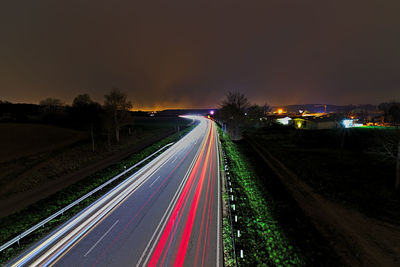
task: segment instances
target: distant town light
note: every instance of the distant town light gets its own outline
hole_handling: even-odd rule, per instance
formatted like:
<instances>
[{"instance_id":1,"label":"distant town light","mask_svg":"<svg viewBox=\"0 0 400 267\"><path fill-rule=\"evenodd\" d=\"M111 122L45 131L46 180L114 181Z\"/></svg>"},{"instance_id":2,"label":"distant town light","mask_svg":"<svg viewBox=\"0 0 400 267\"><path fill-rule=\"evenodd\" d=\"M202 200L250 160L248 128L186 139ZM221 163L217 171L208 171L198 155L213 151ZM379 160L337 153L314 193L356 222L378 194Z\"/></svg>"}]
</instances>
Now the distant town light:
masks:
<instances>
[{"instance_id":1,"label":"distant town light","mask_svg":"<svg viewBox=\"0 0 400 267\"><path fill-rule=\"evenodd\" d=\"M342 122L342 123L345 128L349 128L353 127L353 120L349 119L344 119Z\"/></svg>"},{"instance_id":2,"label":"distant town light","mask_svg":"<svg viewBox=\"0 0 400 267\"><path fill-rule=\"evenodd\" d=\"M278 109L277 112L279 114L283 114L283 109Z\"/></svg>"},{"instance_id":3,"label":"distant town light","mask_svg":"<svg viewBox=\"0 0 400 267\"><path fill-rule=\"evenodd\" d=\"M297 123L297 127L300 128L301 128L302 124L300 121L298 122Z\"/></svg>"},{"instance_id":4,"label":"distant town light","mask_svg":"<svg viewBox=\"0 0 400 267\"><path fill-rule=\"evenodd\" d=\"M288 125L290 121L291 120L293 120L289 117L284 117L286 118L281 118L277 119L277 122L283 125Z\"/></svg>"},{"instance_id":5,"label":"distant town light","mask_svg":"<svg viewBox=\"0 0 400 267\"><path fill-rule=\"evenodd\" d=\"M213 110L211 110L210 113L210 115L214 115L215 111Z\"/></svg>"}]
</instances>

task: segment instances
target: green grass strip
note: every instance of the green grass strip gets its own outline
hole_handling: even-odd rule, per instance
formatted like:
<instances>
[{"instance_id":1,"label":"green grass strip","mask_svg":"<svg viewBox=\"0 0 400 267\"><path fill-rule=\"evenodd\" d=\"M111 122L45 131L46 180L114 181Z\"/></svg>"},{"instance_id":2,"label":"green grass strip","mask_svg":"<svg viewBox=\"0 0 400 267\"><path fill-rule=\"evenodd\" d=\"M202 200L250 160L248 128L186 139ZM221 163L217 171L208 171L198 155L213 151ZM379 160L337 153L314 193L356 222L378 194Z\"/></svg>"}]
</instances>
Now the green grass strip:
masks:
<instances>
[{"instance_id":1,"label":"green grass strip","mask_svg":"<svg viewBox=\"0 0 400 267\"><path fill-rule=\"evenodd\" d=\"M238 265L243 266L304 266L305 262L287 238L273 216L268 201L264 198L263 193L255 173L251 166L240 152L237 147L219 127L219 133L223 148L228 159L228 163L234 197L234 201L231 201L231 206L235 205L235 211L233 211L233 216L238 215L238 222L234 224L234 231L240 230L240 238L235 231L236 254L238 255ZM230 240L230 231L228 222L223 223L224 231L223 235L224 239ZM234 266L232 259L228 254L225 262L227 266ZM240 250L244 251L244 257L240 259ZM224 242L224 245L229 245L230 242ZM228 246L227 250L231 249Z\"/></svg>"}]
</instances>

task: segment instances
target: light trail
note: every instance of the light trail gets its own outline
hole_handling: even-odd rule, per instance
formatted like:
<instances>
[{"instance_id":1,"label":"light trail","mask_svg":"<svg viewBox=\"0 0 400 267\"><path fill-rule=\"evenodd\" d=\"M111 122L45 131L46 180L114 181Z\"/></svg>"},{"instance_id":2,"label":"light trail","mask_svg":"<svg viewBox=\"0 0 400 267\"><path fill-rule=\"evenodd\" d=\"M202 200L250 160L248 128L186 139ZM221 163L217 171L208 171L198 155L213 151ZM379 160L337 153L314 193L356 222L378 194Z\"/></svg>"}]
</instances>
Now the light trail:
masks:
<instances>
[{"instance_id":1,"label":"light trail","mask_svg":"<svg viewBox=\"0 0 400 267\"><path fill-rule=\"evenodd\" d=\"M204 224L202 223L201 224L199 233L199 237L197 242L196 249L194 265L195 267L197 266L198 258L200 247L202 233ZM210 206L204 205L203 206L203 210L201 218L201 220L203 223L205 216L206 209L208 206L207 213L207 217L208 215L210 210ZM206 194L206 200L208 200L209 195L210 183L212 183L212 180L210 179L209 178L208 182ZM208 223L206 226L206 232L207 234L207 229Z\"/></svg>"},{"instance_id":2,"label":"light trail","mask_svg":"<svg viewBox=\"0 0 400 267\"><path fill-rule=\"evenodd\" d=\"M200 178L200 186L198 187L197 188L195 196L191 208L190 206L190 211L188 219L185 226L183 235L182 240L180 244L177 256L177 260L174 265L175 266L179 267L183 266L183 264L187 250L187 248L189 241L190 236L192 232L193 224L194 220L197 210L201 192L202 192L204 180L205 180L206 166L207 165L203 165L203 169ZM211 148L211 145L212 141L209 141L209 145L207 154L205 162L208 162ZM211 136L214 137L214 135Z\"/></svg>"},{"instance_id":3,"label":"light trail","mask_svg":"<svg viewBox=\"0 0 400 267\"><path fill-rule=\"evenodd\" d=\"M207 212L207 224L206 229L205 240L203 248L202 265L203 267L203 264L208 258L209 245L210 241L210 236L211 232L209 228L211 227L212 219L212 208L214 203L214 199L215 173L215 165L213 162L212 166L213 168L212 172L211 187L212 187L210 196L211 200L212 201L208 200L209 204ZM206 250L206 246L207 244L207 248Z\"/></svg>"},{"instance_id":4,"label":"light trail","mask_svg":"<svg viewBox=\"0 0 400 267\"><path fill-rule=\"evenodd\" d=\"M161 187L167 180L178 167L183 161L190 152L191 150L187 151L185 155L182 159L178 164L169 174L158 187L153 193L147 200L145 203L135 215L128 223L124 228L119 234L112 242L107 248L100 256L92 266L96 266L97 264L101 259L107 252L115 243L126 230L127 228L134 220L140 213L148 203L151 200Z\"/></svg>"},{"instance_id":5,"label":"light trail","mask_svg":"<svg viewBox=\"0 0 400 267\"><path fill-rule=\"evenodd\" d=\"M211 223L213 218L212 214L212 210L214 203L215 185L215 170L216 144L215 135L216 133L214 124L210 122L207 134L206 140L203 144L200 155L190 175L175 207L165 226L149 261L148 266L164 266L167 258L172 257L173 261L173 266L183 266L188 248L189 241L192 235L195 219L200 220L200 228L197 242L193 266L197 266L200 250L202 247L201 266L207 261L208 255ZM198 209L202 194L205 195L202 211L198 215ZM177 234L179 224L182 230ZM187 210L187 215L185 216L184 210ZM176 239L178 244L173 244Z\"/></svg>"},{"instance_id":6,"label":"light trail","mask_svg":"<svg viewBox=\"0 0 400 267\"><path fill-rule=\"evenodd\" d=\"M215 265L215 259L219 266L219 245L214 249L215 240L219 241L219 224L214 215L219 212L219 207L215 207L215 197L219 197L218 164L218 148L216 141L216 132L214 122L205 118L194 117L188 117L199 120L199 124L187 135L129 178L113 189L44 239L39 243L13 262L10 266L49 266L59 262L65 263L65 259L73 255L81 257L86 266L92 266L109 264L111 258L115 260L112 253L118 254L117 244L125 242L132 233L138 234L135 229L148 216L145 234L141 235L145 241L140 245L140 253L135 256L137 266L147 265L152 266L181 266L185 263L189 263L193 266ZM131 203L139 200L134 209L127 209ZM158 217L155 222L147 215L149 212ZM75 247L81 247L82 253Z\"/></svg>"},{"instance_id":7,"label":"light trail","mask_svg":"<svg viewBox=\"0 0 400 267\"><path fill-rule=\"evenodd\" d=\"M175 221L179 222L181 217L183 213L178 213L186 204L188 200L188 194L193 186L193 181L195 177L202 161L198 160L195 165L184 188L174 209L171 216L168 221L167 225L163 232L163 233L151 258L148 266L156 266L163 251L166 243L170 235ZM207 142L204 142L202 146L200 156L197 158L200 159L203 157L205 148ZM207 141L209 136L209 132L207 135Z\"/></svg>"},{"instance_id":8,"label":"light trail","mask_svg":"<svg viewBox=\"0 0 400 267\"><path fill-rule=\"evenodd\" d=\"M143 252L136 265L138 267L142 262L142 261L146 254L147 256L145 260L145 264L150 256L147 252L154 239L158 232L158 235L156 239L157 240L161 234L161 232L159 232L159 229L163 229L168 221L164 221L171 215L172 210L176 204L186 182L195 163L196 162L200 152L200 150L199 150L191 163L189 168L184 178L181 182L179 186L167 208L160 221ZM153 251L155 244L153 244L153 247L149 251ZM144 263L143 266L145 265Z\"/></svg>"}]
</instances>

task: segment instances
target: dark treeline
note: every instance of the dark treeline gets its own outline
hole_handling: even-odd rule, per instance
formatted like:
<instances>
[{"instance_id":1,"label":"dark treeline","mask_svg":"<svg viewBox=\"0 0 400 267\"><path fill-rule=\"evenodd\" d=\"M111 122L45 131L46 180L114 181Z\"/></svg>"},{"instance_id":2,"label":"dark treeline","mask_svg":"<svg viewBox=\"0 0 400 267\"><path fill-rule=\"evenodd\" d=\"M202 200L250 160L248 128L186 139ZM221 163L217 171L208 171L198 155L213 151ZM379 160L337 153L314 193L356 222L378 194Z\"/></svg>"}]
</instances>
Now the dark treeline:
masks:
<instances>
[{"instance_id":1,"label":"dark treeline","mask_svg":"<svg viewBox=\"0 0 400 267\"><path fill-rule=\"evenodd\" d=\"M104 96L104 104L94 102L88 94L81 94L75 97L71 105L64 104L60 99L54 98L47 98L41 101L39 105L33 104L15 104L5 101L0 101L0 122L36 123L47 124L75 129L78 130L87 131L90 136L92 143L93 151L95 147L95 137L106 136L108 144L114 141L119 142L120 138L120 129L125 125L132 123L132 116L143 116L148 113L142 112L130 112L132 106L131 102L127 100L127 95L116 88L112 88L110 92Z\"/></svg>"},{"instance_id":2,"label":"dark treeline","mask_svg":"<svg viewBox=\"0 0 400 267\"><path fill-rule=\"evenodd\" d=\"M257 126L266 126L263 122L262 118L266 116L271 109L269 105L265 104L261 106L259 105L250 103L246 96L239 92L228 92L225 98L220 105L220 109L215 114L216 119L222 124L226 126L226 129L230 135L234 140L239 139L241 135L239 129L242 128ZM368 104L362 105L334 106L330 105L330 109L336 107L336 113L346 116L348 114L356 113L362 116L362 113L375 112L381 114L383 121L389 123L394 126L400 126L400 102L385 102L376 106ZM323 105L291 105L288 111L294 113L305 107L309 107L312 112L324 112L324 108Z\"/></svg>"},{"instance_id":3,"label":"dark treeline","mask_svg":"<svg viewBox=\"0 0 400 267\"><path fill-rule=\"evenodd\" d=\"M379 110L383 112L385 122L388 122L398 126L399 124L400 126L400 103L396 102L392 102L388 103L382 103L378 105Z\"/></svg>"}]
</instances>

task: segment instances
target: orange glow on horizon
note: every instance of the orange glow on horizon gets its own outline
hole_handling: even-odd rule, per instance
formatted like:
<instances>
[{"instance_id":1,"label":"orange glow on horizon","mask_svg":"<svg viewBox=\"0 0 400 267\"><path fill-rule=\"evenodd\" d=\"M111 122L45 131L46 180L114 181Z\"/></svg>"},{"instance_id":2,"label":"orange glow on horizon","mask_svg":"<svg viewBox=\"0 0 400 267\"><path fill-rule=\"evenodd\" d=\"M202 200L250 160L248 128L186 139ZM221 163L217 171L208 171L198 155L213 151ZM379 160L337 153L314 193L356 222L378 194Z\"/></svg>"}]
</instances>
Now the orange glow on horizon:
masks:
<instances>
[{"instance_id":1,"label":"orange glow on horizon","mask_svg":"<svg viewBox=\"0 0 400 267\"><path fill-rule=\"evenodd\" d=\"M177 110L184 109L206 109L201 107L185 106L172 106L164 105L166 106L160 105L156 105L158 106L151 106L137 107L139 106L133 107L129 110L132 111L137 111L150 112L154 112L166 110L174 110L179 109Z\"/></svg>"}]
</instances>

